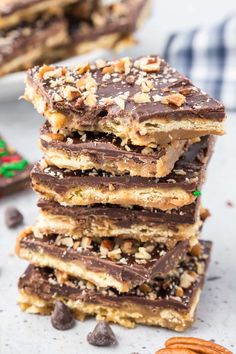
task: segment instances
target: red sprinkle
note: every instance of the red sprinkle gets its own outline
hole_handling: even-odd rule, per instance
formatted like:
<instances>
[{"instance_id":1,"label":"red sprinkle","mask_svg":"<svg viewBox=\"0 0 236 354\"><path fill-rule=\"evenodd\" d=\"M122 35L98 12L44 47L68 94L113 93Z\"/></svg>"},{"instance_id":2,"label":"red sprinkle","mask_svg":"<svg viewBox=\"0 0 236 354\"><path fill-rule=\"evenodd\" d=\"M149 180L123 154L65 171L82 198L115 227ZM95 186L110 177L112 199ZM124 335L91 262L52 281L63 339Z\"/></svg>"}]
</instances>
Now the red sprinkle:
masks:
<instances>
[{"instance_id":1,"label":"red sprinkle","mask_svg":"<svg viewBox=\"0 0 236 354\"><path fill-rule=\"evenodd\" d=\"M3 156L1 159L1 161L5 163L12 162L16 162L21 160L21 157L18 155L14 155L10 156Z\"/></svg>"}]
</instances>

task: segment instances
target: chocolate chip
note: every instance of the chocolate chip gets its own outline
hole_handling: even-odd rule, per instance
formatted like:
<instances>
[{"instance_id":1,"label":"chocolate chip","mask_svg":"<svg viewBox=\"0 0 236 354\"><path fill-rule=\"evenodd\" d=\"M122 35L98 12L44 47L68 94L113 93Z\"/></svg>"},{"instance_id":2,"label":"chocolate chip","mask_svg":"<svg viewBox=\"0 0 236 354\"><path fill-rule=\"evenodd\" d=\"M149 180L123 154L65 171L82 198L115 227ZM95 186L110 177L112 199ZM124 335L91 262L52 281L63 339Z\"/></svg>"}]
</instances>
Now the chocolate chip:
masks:
<instances>
[{"instance_id":1,"label":"chocolate chip","mask_svg":"<svg viewBox=\"0 0 236 354\"><path fill-rule=\"evenodd\" d=\"M74 319L69 308L62 302L60 301L56 301L54 309L51 316L51 322L54 328L58 329L59 330L66 330L72 328L74 324Z\"/></svg>"},{"instance_id":2,"label":"chocolate chip","mask_svg":"<svg viewBox=\"0 0 236 354\"><path fill-rule=\"evenodd\" d=\"M107 346L114 345L117 341L115 335L110 326L106 323L102 321L97 324L93 331L88 334L87 339L90 344L96 346Z\"/></svg>"},{"instance_id":3,"label":"chocolate chip","mask_svg":"<svg viewBox=\"0 0 236 354\"><path fill-rule=\"evenodd\" d=\"M7 207L5 211L5 222L8 228L14 228L23 223L23 216L19 211L19 210L14 207Z\"/></svg>"}]
</instances>

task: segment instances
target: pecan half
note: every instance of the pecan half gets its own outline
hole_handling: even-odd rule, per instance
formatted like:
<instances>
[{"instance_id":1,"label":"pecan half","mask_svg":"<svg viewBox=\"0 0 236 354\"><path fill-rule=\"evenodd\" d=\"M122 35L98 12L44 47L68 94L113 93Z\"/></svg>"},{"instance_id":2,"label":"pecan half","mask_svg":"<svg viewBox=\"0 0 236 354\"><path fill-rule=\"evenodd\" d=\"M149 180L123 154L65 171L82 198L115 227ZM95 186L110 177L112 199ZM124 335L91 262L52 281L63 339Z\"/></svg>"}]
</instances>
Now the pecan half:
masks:
<instances>
[{"instance_id":1,"label":"pecan half","mask_svg":"<svg viewBox=\"0 0 236 354\"><path fill-rule=\"evenodd\" d=\"M171 349L176 350L169 353L182 353L181 350L187 350L194 353L203 354L233 354L232 352L222 346L215 343L214 342L192 337L175 337L168 339L165 343L166 348L170 350ZM156 353L167 353L169 352L163 352L159 351Z\"/></svg>"}]
</instances>

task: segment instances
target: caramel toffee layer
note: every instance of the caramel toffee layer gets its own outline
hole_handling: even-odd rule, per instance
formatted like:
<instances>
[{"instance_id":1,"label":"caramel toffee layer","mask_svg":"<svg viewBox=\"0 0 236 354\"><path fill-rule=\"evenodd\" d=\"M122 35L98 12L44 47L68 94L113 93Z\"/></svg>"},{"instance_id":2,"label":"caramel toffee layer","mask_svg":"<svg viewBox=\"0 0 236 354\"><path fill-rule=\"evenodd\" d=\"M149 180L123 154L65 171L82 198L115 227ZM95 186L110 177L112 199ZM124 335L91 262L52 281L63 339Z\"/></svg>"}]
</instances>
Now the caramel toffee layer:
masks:
<instances>
[{"instance_id":1,"label":"caramel toffee layer","mask_svg":"<svg viewBox=\"0 0 236 354\"><path fill-rule=\"evenodd\" d=\"M125 35L134 32L139 25L139 21L142 22L146 16L143 11L148 12L147 6L148 8L150 1L146 0L136 0L135 2L132 0L123 0L118 3L116 3L109 5L99 6L96 11L93 12L89 21L85 22L78 22L77 17L72 14L70 21L70 28L72 40L74 45L77 43L79 44L83 41L93 41L102 36L103 35L107 35L117 33Z\"/></svg>"},{"instance_id":2,"label":"caramel toffee layer","mask_svg":"<svg viewBox=\"0 0 236 354\"><path fill-rule=\"evenodd\" d=\"M73 276L82 278L90 281L100 287L112 286L121 292L125 292L137 285L150 280L158 276L163 276L170 272L184 259L189 248L189 243L187 240L178 243L174 248L170 250L163 244L152 242L148 242L142 243L135 240L128 239L124 240L116 238L91 238L85 237L80 240L75 241L70 237L65 237L62 235L52 235L41 238L36 238L31 230L21 233L18 239L17 250L17 254L21 257L41 267L49 266L65 272Z\"/></svg>"},{"instance_id":3,"label":"caramel toffee layer","mask_svg":"<svg viewBox=\"0 0 236 354\"><path fill-rule=\"evenodd\" d=\"M189 149L182 156L176 163L174 169L168 176L160 178L147 178L127 175L119 176L115 176L110 173L99 170L73 171L58 168L54 166L45 166L36 164L32 172L32 178L33 188L40 193L47 199L53 199L58 202L70 205L83 205L100 203L104 204L108 203L126 205L137 205L145 207L150 207L159 208L163 210L171 209L192 203L196 198L193 192L197 189L201 188L205 174L206 165L211 154L213 141L211 137L203 137L201 141L191 145Z\"/></svg>"},{"instance_id":4,"label":"caramel toffee layer","mask_svg":"<svg viewBox=\"0 0 236 354\"><path fill-rule=\"evenodd\" d=\"M95 131L111 133L124 139L130 140L134 145L146 145L151 146L177 139L187 139L210 134L223 134L224 130L223 125L225 114L224 106L197 88L185 77L172 68L162 59L157 56L151 56L133 60L128 58L107 62L99 60L94 64L81 65L73 68L51 66L36 67L28 71L25 98L33 103L36 108L51 124L54 133L60 132L67 136L72 131Z\"/></svg>"},{"instance_id":5,"label":"caramel toffee layer","mask_svg":"<svg viewBox=\"0 0 236 354\"><path fill-rule=\"evenodd\" d=\"M201 241L202 249L201 255L197 256L193 256L189 255L173 272L164 278L156 278L152 281L138 286L126 293L120 295L114 288L99 289L90 283L53 270L49 268L40 268L30 265L19 281L19 289L21 294L20 301L21 308L29 312L48 314L52 311L55 301L59 299L66 303L74 312L77 317L82 319L88 315L95 315L99 318L118 323L127 327L133 327L135 323L145 323L151 325L159 325L180 331L185 329L192 324L201 289L209 260L211 246L211 242Z\"/></svg>"},{"instance_id":6,"label":"caramel toffee layer","mask_svg":"<svg viewBox=\"0 0 236 354\"><path fill-rule=\"evenodd\" d=\"M45 155L45 159L49 165L54 165L60 168L67 168L71 170L86 170L94 168L120 175L128 173L132 176L153 177L161 177L167 175L172 169L175 163L183 152L187 145L187 141L181 140L176 140L170 143L153 148L136 146L129 144L122 143L121 139L110 134L89 132L80 134L76 133L72 133L68 138L60 134L53 134L49 126L45 125L42 129L40 139L41 147Z\"/></svg>"},{"instance_id":7,"label":"caramel toffee layer","mask_svg":"<svg viewBox=\"0 0 236 354\"><path fill-rule=\"evenodd\" d=\"M33 65L37 61L43 58L45 54L44 51L48 48L54 47L59 44L65 43L67 39L66 21L62 17L44 15L46 16L39 17L32 23L22 23L13 29L5 30L0 30L1 43L0 44L0 75L6 74L8 72L25 68Z\"/></svg>"}]
</instances>

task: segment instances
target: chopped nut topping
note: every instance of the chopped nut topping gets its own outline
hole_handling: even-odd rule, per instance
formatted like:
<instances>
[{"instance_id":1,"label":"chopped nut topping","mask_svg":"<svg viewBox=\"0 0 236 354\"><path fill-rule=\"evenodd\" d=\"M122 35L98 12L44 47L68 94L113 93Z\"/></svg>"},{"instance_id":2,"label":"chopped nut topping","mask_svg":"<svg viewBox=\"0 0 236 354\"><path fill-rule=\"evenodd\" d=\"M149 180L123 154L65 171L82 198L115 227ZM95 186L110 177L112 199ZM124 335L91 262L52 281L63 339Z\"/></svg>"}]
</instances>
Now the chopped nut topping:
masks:
<instances>
[{"instance_id":1,"label":"chopped nut topping","mask_svg":"<svg viewBox=\"0 0 236 354\"><path fill-rule=\"evenodd\" d=\"M114 67L112 66L107 66L103 68L102 73L105 74L110 74L114 72Z\"/></svg>"},{"instance_id":2,"label":"chopped nut topping","mask_svg":"<svg viewBox=\"0 0 236 354\"><path fill-rule=\"evenodd\" d=\"M77 71L79 75L83 74L89 71L90 69L90 65L87 63L83 64L80 64L78 67Z\"/></svg>"},{"instance_id":3,"label":"chopped nut topping","mask_svg":"<svg viewBox=\"0 0 236 354\"><path fill-rule=\"evenodd\" d=\"M147 252L145 247L139 247L138 251L139 252L135 253L135 258L139 259L143 259L147 260L151 259L151 255Z\"/></svg>"},{"instance_id":4,"label":"chopped nut topping","mask_svg":"<svg viewBox=\"0 0 236 354\"><path fill-rule=\"evenodd\" d=\"M125 100L120 96L118 96L114 98L114 102L122 109L124 110L125 106Z\"/></svg>"},{"instance_id":5,"label":"chopped nut topping","mask_svg":"<svg viewBox=\"0 0 236 354\"><path fill-rule=\"evenodd\" d=\"M85 98L84 102L86 105L91 107L95 106L97 102L97 99L96 95L92 94L90 94Z\"/></svg>"},{"instance_id":6,"label":"chopped nut topping","mask_svg":"<svg viewBox=\"0 0 236 354\"><path fill-rule=\"evenodd\" d=\"M152 288L146 283L144 283L140 285L140 290L144 293L148 293L152 291Z\"/></svg>"},{"instance_id":7,"label":"chopped nut topping","mask_svg":"<svg viewBox=\"0 0 236 354\"><path fill-rule=\"evenodd\" d=\"M146 80L141 83L141 88L142 92L147 93L151 91L154 87L154 86L153 82L149 80Z\"/></svg>"},{"instance_id":8,"label":"chopped nut topping","mask_svg":"<svg viewBox=\"0 0 236 354\"><path fill-rule=\"evenodd\" d=\"M134 64L135 67L142 70L146 72L158 72L160 71L160 67L161 61L159 58L155 57L143 57L143 58L136 60Z\"/></svg>"},{"instance_id":9,"label":"chopped nut topping","mask_svg":"<svg viewBox=\"0 0 236 354\"><path fill-rule=\"evenodd\" d=\"M173 172L177 175L186 175L186 172L184 170L180 169L178 170L173 170Z\"/></svg>"},{"instance_id":10,"label":"chopped nut topping","mask_svg":"<svg viewBox=\"0 0 236 354\"><path fill-rule=\"evenodd\" d=\"M194 92L195 90L194 91L192 87L184 87L179 90L179 91L182 95L186 96Z\"/></svg>"},{"instance_id":11,"label":"chopped nut topping","mask_svg":"<svg viewBox=\"0 0 236 354\"><path fill-rule=\"evenodd\" d=\"M141 154L145 154L146 155L151 154L155 151L153 149L149 147L146 147L141 150Z\"/></svg>"},{"instance_id":12,"label":"chopped nut topping","mask_svg":"<svg viewBox=\"0 0 236 354\"><path fill-rule=\"evenodd\" d=\"M155 245L150 243L151 242L146 242L145 244L145 248L148 253L154 252L152 251L155 249Z\"/></svg>"},{"instance_id":13,"label":"chopped nut topping","mask_svg":"<svg viewBox=\"0 0 236 354\"><path fill-rule=\"evenodd\" d=\"M112 259L119 260L121 257L121 250L122 249L119 248L115 249L111 251L108 253L108 257Z\"/></svg>"},{"instance_id":14,"label":"chopped nut topping","mask_svg":"<svg viewBox=\"0 0 236 354\"><path fill-rule=\"evenodd\" d=\"M69 101L71 101L77 98L82 95L81 94L80 91L76 88L72 86L67 85L64 89L63 92L64 97Z\"/></svg>"},{"instance_id":15,"label":"chopped nut topping","mask_svg":"<svg viewBox=\"0 0 236 354\"><path fill-rule=\"evenodd\" d=\"M181 95L183 94L176 93L175 94L171 94L163 97L161 101L164 104L172 104L178 107L182 106L185 102L186 100L185 96Z\"/></svg>"},{"instance_id":16,"label":"chopped nut topping","mask_svg":"<svg viewBox=\"0 0 236 354\"><path fill-rule=\"evenodd\" d=\"M122 252L128 254L133 254L137 252L137 246L136 246L134 241L132 240L124 240L121 244L120 249L121 247Z\"/></svg>"},{"instance_id":17,"label":"chopped nut topping","mask_svg":"<svg viewBox=\"0 0 236 354\"><path fill-rule=\"evenodd\" d=\"M197 244L192 247L190 252L192 256L200 257L198 256L200 256L202 251L201 248L200 244L199 243Z\"/></svg>"},{"instance_id":18,"label":"chopped nut topping","mask_svg":"<svg viewBox=\"0 0 236 354\"><path fill-rule=\"evenodd\" d=\"M192 283L194 283L195 282L197 278L197 274L194 272L189 271L185 271L181 276L180 281L180 286L185 289L190 287Z\"/></svg>"},{"instance_id":19,"label":"chopped nut topping","mask_svg":"<svg viewBox=\"0 0 236 354\"><path fill-rule=\"evenodd\" d=\"M106 65L106 63L103 59L99 59L95 61L96 65L96 67L99 69L103 69Z\"/></svg>"},{"instance_id":20,"label":"chopped nut topping","mask_svg":"<svg viewBox=\"0 0 236 354\"><path fill-rule=\"evenodd\" d=\"M55 92L53 95L53 99L55 102L59 102L63 100L61 96L57 93Z\"/></svg>"},{"instance_id":21,"label":"chopped nut topping","mask_svg":"<svg viewBox=\"0 0 236 354\"><path fill-rule=\"evenodd\" d=\"M91 246L92 240L91 238L87 237L83 237L81 241L81 247L83 248L87 248Z\"/></svg>"},{"instance_id":22,"label":"chopped nut topping","mask_svg":"<svg viewBox=\"0 0 236 354\"><path fill-rule=\"evenodd\" d=\"M58 140L62 141L64 138L64 136L63 135L58 133L59 134L50 133L46 133L48 134L42 135L39 137L44 140L49 142L53 140Z\"/></svg>"},{"instance_id":23,"label":"chopped nut topping","mask_svg":"<svg viewBox=\"0 0 236 354\"><path fill-rule=\"evenodd\" d=\"M40 79L44 78L45 80L44 75L44 74L50 71L52 71L56 68L54 66L42 65L44 66L40 67L38 74L38 75Z\"/></svg>"},{"instance_id":24,"label":"chopped nut topping","mask_svg":"<svg viewBox=\"0 0 236 354\"><path fill-rule=\"evenodd\" d=\"M106 239L108 240L104 239L101 243L100 247L100 251L102 255L106 256L108 253L109 252L113 250L114 246L114 242L111 242L113 241Z\"/></svg>"},{"instance_id":25,"label":"chopped nut topping","mask_svg":"<svg viewBox=\"0 0 236 354\"><path fill-rule=\"evenodd\" d=\"M163 96L161 96L157 94L152 96L154 102L158 102L162 100L163 98Z\"/></svg>"},{"instance_id":26,"label":"chopped nut topping","mask_svg":"<svg viewBox=\"0 0 236 354\"><path fill-rule=\"evenodd\" d=\"M57 281L60 285L62 285L66 283L68 279L68 274L65 272L63 272L59 270L55 269L55 274Z\"/></svg>"},{"instance_id":27,"label":"chopped nut topping","mask_svg":"<svg viewBox=\"0 0 236 354\"><path fill-rule=\"evenodd\" d=\"M108 185L109 191L114 191L115 189L114 185L110 183L109 182L109 187Z\"/></svg>"},{"instance_id":28,"label":"chopped nut topping","mask_svg":"<svg viewBox=\"0 0 236 354\"><path fill-rule=\"evenodd\" d=\"M135 103L146 103L150 102L150 97L148 93L137 92L133 97Z\"/></svg>"},{"instance_id":29,"label":"chopped nut topping","mask_svg":"<svg viewBox=\"0 0 236 354\"><path fill-rule=\"evenodd\" d=\"M86 141L87 137L86 133L84 133L81 137L81 141L84 142Z\"/></svg>"},{"instance_id":30,"label":"chopped nut topping","mask_svg":"<svg viewBox=\"0 0 236 354\"><path fill-rule=\"evenodd\" d=\"M184 293L183 289L182 288L178 286L176 289L176 296L177 296L181 298L183 297Z\"/></svg>"},{"instance_id":31,"label":"chopped nut topping","mask_svg":"<svg viewBox=\"0 0 236 354\"><path fill-rule=\"evenodd\" d=\"M73 250L74 248L76 250L79 246L80 248L80 243L81 243L79 239L78 241L74 242L73 246Z\"/></svg>"},{"instance_id":32,"label":"chopped nut topping","mask_svg":"<svg viewBox=\"0 0 236 354\"><path fill-rule=\"evenodd\" d=\"M69 248L73 247L73 239L70 237L63 237L59 235L58 235L55 242L57 246L58 245L62 245L65 246Z\"/></svg>"},{"instance_id":33,"label":"chopped nut topping","mask_svg":"<svg viewBox=\"0 0 236 354\"><path fill-rule=\"evenodd\" d=\"M199 275L203 275L205 272L205 266L203 262L197 262L197 272Z\"/></svg>"}]
</instances>

